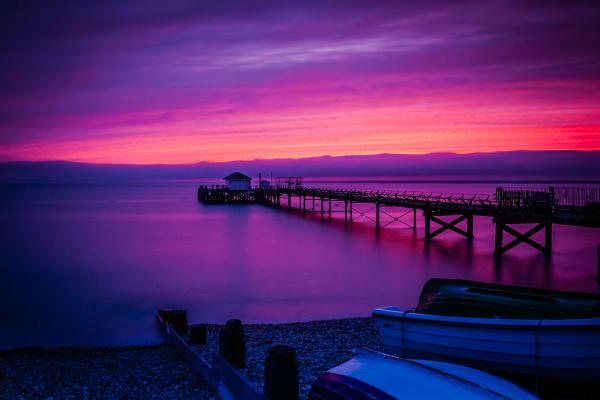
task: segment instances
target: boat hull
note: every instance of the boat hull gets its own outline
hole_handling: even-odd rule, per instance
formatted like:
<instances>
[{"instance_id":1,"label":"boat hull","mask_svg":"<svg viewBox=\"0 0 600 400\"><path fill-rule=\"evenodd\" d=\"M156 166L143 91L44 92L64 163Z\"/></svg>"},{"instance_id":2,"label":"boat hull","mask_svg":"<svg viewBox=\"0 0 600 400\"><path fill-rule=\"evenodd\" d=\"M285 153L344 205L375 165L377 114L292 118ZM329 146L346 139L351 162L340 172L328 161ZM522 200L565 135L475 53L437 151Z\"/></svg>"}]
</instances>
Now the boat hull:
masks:
<instances>
[{"instance_id":1,"label":"boat hull","mask_svg":"<svg viewBox=\"0 0 600 400\"><path fill-rule=\"evenodd\" d=\"M308 396L309 400L360 400L427 399L445 400L484 399L537 399L534 395L503 379L478 370L459 365L434 361L402 359L385 354L357 349L354 358L328 371L314 383Z\"/></svg>"},{"instance_id":2,"label":"boat hull","mask_svg":"<svg viewBox=\"0 0 600 400\"><path fill-rule=\"evenodd\" d=\"M557 377L573 379L594 379L600 377L600 318L561 320L531 320L480 318L435 315L404 311L396 307L387 307L374 310L373 314L383 343L389 353L405 358L418 358L456 362L482 369L544 377Z\"/></svg>"}]
</instances>

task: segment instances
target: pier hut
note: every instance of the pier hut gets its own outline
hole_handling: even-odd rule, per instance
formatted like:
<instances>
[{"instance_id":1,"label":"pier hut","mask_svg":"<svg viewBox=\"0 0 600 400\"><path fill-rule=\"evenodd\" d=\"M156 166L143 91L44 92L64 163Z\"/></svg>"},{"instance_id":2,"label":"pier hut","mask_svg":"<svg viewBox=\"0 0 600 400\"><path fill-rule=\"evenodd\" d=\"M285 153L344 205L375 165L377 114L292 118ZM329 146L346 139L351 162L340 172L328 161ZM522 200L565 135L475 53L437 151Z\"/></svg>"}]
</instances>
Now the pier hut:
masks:
<instances>
[{"instance_id":1,"label":"pier hut","mask_svg":"<svg viewBox=\"0 0 600 400\"><path fill-rule=\"evenodd\" d=\"M251 190L251 178L239 172L235 172L223 178L227 183L227 189L234 191L246 191Z\"/></svg>"}]
</instances>

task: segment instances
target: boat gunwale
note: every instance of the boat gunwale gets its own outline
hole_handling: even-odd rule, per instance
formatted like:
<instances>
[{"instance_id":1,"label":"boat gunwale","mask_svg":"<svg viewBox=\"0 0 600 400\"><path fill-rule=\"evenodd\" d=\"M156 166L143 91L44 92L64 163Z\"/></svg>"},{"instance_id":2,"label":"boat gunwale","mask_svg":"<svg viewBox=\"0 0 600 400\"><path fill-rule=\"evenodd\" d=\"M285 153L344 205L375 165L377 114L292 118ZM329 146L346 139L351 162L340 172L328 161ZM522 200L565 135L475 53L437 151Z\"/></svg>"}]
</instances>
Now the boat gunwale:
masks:
<instances>
[{"instance_id":1,"label":"boat gunwale","mask_svg":"<svg viewBox=\"0 0 600 400\"><path fill-rule=\"evenodd\" d=\"M578 300L593 300L600 301L600 293L582 292L566 291L553 289L539 288L533 288L524 286L482 282L460 279L432 278L426 282L421 291L419 298L419 304L422 296L426 293L429 286L440 285L444 285L457 288L462 288L467 290L471 288L486 289L509 292L512 291L518 294L525 294L543 297L560 298Z\"/></svg>"},{"instance_id":2,"label":"boat gunwale","mask_svg":"<svg viewBox=\"0 0 600 400\"><path fill-rule=\"evenodd\" d=\"M416 321L431 324L437 324L451 326L455 326L485 328L496 328L512 330L529 330L533 328L535 331L546 330L552 331L559 330L600 330L600 318L556 319L521 319L491 318L450 316L431 314L419 313L411 311L387 310L384 308L376 308L372 313L372 318L381 318L399 321L408 320L411 322Z\"/></svg>"}]
</instances>

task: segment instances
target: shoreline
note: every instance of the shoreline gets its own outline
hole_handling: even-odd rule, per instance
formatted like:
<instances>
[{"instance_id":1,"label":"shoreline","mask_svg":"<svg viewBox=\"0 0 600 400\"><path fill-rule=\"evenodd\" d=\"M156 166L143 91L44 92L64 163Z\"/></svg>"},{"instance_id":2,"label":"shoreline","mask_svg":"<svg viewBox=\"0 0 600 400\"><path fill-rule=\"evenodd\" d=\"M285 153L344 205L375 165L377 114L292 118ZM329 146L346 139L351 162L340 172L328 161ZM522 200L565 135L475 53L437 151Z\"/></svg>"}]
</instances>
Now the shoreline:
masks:
<instances>
[{"instance_id":1,"label":"shoreline","mask_svg":"<svg viewBox=\"0 0 600 400\"><path fill-rule=\"evenodd\" d=\"M137 398L174 399L181 398L218 399L190 366L165 344L110 347L98 347L22 348L0 351L0 398L51 398L55 399L84 398L112 398L133 399ZM372 319L368 317L286 323L262 324L245 324L247 364L240 372L262 390L264 378L264 361L269 347L278 343L293 346L297 352L300 374L300 399L305 398L313 381L323 372L351 358L353 348L366 347L381 351L381 344ZM207 345L194 347L204 355L217 350L219 324L207 324Z\"/></svg>"}]
</instances>

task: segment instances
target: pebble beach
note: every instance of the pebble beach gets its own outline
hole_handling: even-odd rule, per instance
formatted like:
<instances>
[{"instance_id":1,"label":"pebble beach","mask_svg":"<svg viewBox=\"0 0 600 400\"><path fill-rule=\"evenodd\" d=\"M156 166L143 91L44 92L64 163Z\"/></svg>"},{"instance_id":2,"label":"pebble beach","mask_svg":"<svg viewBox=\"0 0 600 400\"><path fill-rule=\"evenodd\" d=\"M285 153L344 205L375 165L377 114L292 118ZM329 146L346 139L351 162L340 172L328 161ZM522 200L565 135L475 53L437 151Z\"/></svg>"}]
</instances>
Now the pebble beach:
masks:
<instances>
[{"instance_id":1,"label":"pebble beach","mask_svg":"<svg viewBox=\"0 0 600 400\"><path fill-rule=\"evenodd\" d=\"M0 399L219 399L188 364L165 345L154 346L115 348L26 349L0 352ZM376 350L382 350L374 324L370 318L353 318L347 319L281 324L244 324L247 348L247 366L240 372L262 391L264 376L264 361L269 347L278 344L293 346L297 351L300 376L300 398L305 398L313 381L322 373L352 357L352 349L364 347ZM219 325L207 325L207 345L195 348L208 356L210 352L217 351Z\"/></svg>"}]
</instances>

